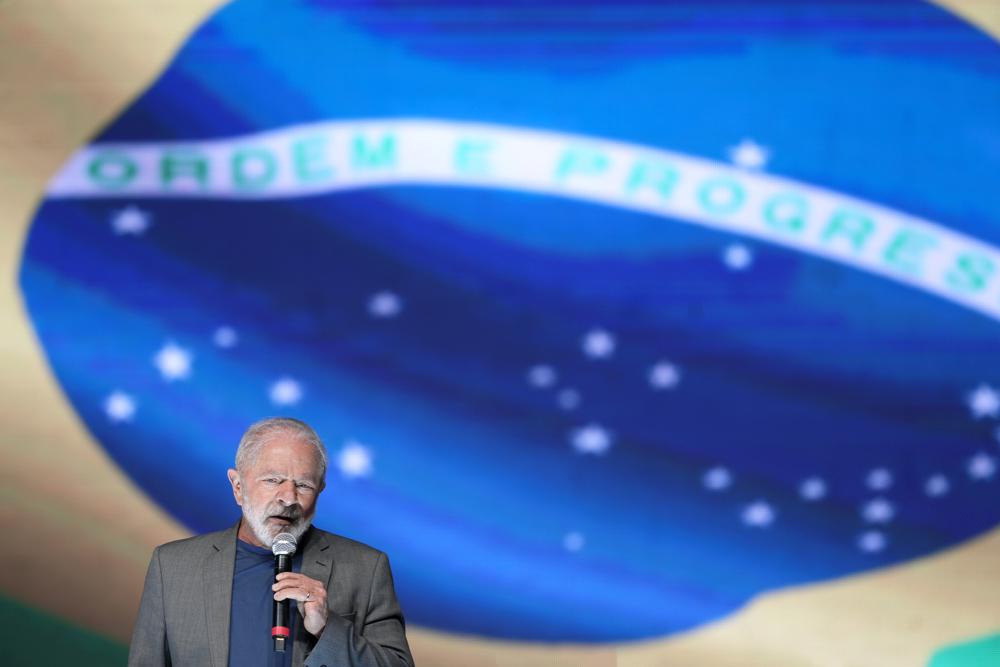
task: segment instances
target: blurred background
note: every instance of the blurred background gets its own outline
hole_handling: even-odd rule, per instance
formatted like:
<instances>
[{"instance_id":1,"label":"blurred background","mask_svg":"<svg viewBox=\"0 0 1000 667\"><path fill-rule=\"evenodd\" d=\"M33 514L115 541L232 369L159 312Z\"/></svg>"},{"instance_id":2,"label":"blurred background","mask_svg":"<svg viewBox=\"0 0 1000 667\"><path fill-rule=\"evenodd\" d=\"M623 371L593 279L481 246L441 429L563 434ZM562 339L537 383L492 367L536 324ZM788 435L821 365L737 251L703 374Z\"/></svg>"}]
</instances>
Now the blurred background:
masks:
<instances>
[{"instance_id":1,"label":"blurred background","mask_svg":"<svg viewBox=\"0 0 1000 667\"><path fill-rule=\"evenodd\" d=\"M1000 4L993 2L498 2L8 0L0 3L0 190L2 479L0 589L5 664L123 664L149 554L161 542L228 527L239 518L225 477L242 430L264 415L290 415L312 423L328 445L332 464L315 523L388 552L419 665L1000 665L1000 194Z\"/></svg>"}]
</instances>

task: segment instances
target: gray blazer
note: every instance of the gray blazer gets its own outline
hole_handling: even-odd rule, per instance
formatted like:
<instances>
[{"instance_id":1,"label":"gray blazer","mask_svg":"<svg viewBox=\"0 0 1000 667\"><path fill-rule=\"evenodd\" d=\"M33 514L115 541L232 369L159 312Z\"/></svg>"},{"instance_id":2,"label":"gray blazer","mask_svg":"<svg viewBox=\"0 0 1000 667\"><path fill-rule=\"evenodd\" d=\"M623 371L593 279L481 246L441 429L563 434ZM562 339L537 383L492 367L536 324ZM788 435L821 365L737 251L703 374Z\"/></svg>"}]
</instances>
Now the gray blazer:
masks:
<instances>
[{"instance_id":1,"label":"gray blazer","mask_svg":"<svg viewBox=\"0 0 1000 667\"><path fill-rule=\"evenodd\" d=\"M230 611L238 524L230 529L164 544L153 551L129 652L128 667L228 667ZM318 641L298 623L293 652L293 667L316 667L350 665L369 667L414 667L404 630L404 620L394 591L393 580L386 555L366 545L313 527L304 541L301 573L326 584L330 615Z\"/></svg>"}]
</instances>

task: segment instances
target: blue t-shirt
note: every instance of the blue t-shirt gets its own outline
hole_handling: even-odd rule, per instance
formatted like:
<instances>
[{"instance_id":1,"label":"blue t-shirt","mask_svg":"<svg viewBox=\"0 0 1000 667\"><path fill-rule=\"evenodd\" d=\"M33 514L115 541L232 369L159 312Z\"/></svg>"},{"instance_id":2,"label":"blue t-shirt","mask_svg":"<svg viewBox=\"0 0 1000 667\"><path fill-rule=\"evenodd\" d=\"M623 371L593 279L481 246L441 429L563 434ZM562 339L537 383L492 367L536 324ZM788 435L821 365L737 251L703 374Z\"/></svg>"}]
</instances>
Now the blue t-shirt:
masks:
<instances>
[{"instance_id":1,"label":"blue t-shirt","mask_svg":"<svg viewBox=\"0 0 1000 667\"><path fill-rule=\"evenodd\" d=\"M229 648L229 667L290 667L292 663L293 640L296 634L299 617L295 601L290 601L289 610L290 637L284 653L275 653L271 636L273 601L274 556L270 550L255 546L238 539L236 553L231 604ZM301 568L301 551L293 557L292 570L298 573Z\"/></svg>"}]
</instances>

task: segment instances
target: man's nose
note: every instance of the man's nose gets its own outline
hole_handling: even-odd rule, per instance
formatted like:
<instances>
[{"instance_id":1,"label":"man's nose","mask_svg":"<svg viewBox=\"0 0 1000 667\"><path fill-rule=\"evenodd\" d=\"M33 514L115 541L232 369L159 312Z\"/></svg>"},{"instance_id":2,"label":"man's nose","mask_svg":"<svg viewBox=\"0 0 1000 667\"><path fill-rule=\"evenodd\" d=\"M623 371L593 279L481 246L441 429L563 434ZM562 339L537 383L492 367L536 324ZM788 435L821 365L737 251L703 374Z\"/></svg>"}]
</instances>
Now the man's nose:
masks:
<instances>
[{"instance_id":1,"label":"man's nose","mask_svg":"<svg viewBox=\"0 0 1000 667\"><path fill-rule=\"evenodd\" d=\"M285 506L297 504L297 491L294 482L287 480L278 487L276 499Z\"/></svg>"}]
</instances>

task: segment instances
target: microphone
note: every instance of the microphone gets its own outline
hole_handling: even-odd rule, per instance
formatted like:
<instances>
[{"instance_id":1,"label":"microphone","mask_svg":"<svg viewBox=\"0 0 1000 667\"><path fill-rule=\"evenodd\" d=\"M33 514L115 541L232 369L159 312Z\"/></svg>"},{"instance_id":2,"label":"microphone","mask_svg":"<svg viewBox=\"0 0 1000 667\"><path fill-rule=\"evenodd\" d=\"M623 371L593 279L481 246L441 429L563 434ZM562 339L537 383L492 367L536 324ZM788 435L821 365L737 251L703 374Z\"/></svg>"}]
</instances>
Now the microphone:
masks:
<instances>
[{"instance_id":1,"label":"microphone","mask_svg":"<svg viewBox=\"0 0 1000 667\"><path fill-rule=\"evenodd\" d=\"M273 601L272 628L272 635L275 652L285 652L290 635L289 600L285 599L280 601ZM272 544L272 552L275 557L275 583L278 574L284 572L290 572L292 568L292 558L297 548L297 540L295 536L289 533L280 533L275 538Z\"/></svg>"}]
</instances>

